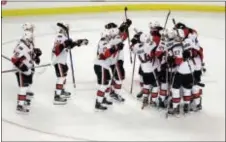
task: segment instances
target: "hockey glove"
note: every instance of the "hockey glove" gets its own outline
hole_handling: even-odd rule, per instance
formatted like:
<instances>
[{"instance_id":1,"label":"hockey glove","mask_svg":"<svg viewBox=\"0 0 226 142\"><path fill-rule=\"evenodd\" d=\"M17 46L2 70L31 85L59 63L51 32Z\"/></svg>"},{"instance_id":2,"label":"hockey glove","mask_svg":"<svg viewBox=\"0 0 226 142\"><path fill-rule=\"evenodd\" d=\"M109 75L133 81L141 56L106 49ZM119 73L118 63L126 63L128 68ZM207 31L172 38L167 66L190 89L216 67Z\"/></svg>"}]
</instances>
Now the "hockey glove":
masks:
<instances>
[{"instance_id":1,"label":"hockey glove","mask_svg":"<svg viewBox=\"0 0 226 142\"><path fill-rule=\"evenodd\" d=\"M190 50L186 50L183 52L183 56L184 60L186 60L192 57L191 51Z\"/></svg>"},{"instance_id":2,"label":"hockey glove","mask_svg":"<svg viewBox=\"0 0 226 142\"><path fill-rule=\"evenodd\" d=\"M42 51L38 48L34 48L34 53L36 57L38 57L42 55Z\"/></svg>"},{"instance_id":3,"label":"hockey glove","mask_svg":"<svg viewBox=\"0 0 226 142\"><path fill-rule=\"evenodd\" d=\"M34 60L37 65L41 64L40 63L40 58L38 57L37 56Z\"/></svg>"},{"instance_id":4,"label":"hockey glove","mask_svg":"<svg viewBox=\"0 0 226 142\"><path fill-rule=\"evenodd\" d=\"M74 48L72 47L73 43L73 40L72 39L68 39L64 41L65 47L68 48Z\"/></svg>"},{"instance_id":5,"label":"hockey glove","mask_svg":"<svg viewBox=\"0 0 226 142\"><path fill-rule=\"evenodd\" d=\"M128 30L128 29L132 23L133 22L129 19L127 19L126 22L124 22L120 25L119 30L120 32L124 32Z\"/></svg>"},{"instance_id":6,"label":"hockey glove","mask_svg":"<svg viewBox=\"0 0 226 142\"><path fill-rule=\"evenodd\" d=\"M167 64L168 63L170 67L175 67L176 66L175 62L175 58L172 56L168 56L167 60Z\"/></svg>"},{"instance_id":7,"label":"hockey glove","mask_svg":"<svg viewBox=\"0 0 226 142\"><path fill-rule=\"evenodd\" d=\"M129 26L133 23L132 22L130 19L126 19L126 22L125 22L128 28L129 27L131 27Z\"/></svg>"},{"instance_id":8,"label":"hockey glove","mask_svg":"<svg viewBox=\"0 0 226 142\"><path fill-rule=\"evenodd\" d=\"M117 44L117 48L118 50L122 50L124 46L125 45L121 42Z\"/></svg>"},{"instance_id":9,"label":"hockey glove","mask_svg":"<svg viewBox=\"0 0 226 142\"><path fill-rule=\"evenodd\" d=\"M139 42L137 38L133 38L131 41L132 45L134 45L138 43Z\"/></svg>"},{"instance_id":10,"label":"hockey glove","mask_svg":"<svg viewBox=\"0 0 226 142\"><path fill-rule=\"evenodd\" d=\"M28 70L28 68L25 64L21 64L18 68L23 72L29 71Z\"/></svg>"},{"instance_id":11,"label":"hockey glove","mask_svg":"<svg viewBox=\"0 0 226 142\"><path fill-rule=\"evenodd\" d=\"M87 45L89 41L87 40L89 39L80 39L76 41L75 44L76 46Z\"/></svg>"}]
</instances>

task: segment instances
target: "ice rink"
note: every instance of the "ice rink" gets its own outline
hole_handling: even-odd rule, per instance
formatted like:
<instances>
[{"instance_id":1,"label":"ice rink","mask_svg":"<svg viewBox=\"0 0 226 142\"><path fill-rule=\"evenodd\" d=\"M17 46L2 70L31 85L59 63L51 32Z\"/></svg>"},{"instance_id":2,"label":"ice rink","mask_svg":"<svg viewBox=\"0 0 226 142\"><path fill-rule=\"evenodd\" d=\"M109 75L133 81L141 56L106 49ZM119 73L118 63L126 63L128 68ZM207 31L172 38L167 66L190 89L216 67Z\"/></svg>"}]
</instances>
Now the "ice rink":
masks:
<instances>
[{"instance_id":1,"label":"ice rink","mask_svg":"<svg viewBox=\"0 0 226 142\"><path fill-rule=\"evenodd\" d=\"M125 104L114 103L107 112L95 112L94 106L96 91L96 78L93 68L93 64L96 54L97 44L105 24L109 22L115 22L120 24L124 18L124 12L117 13L110 13L90 15L70 15L20 18L3 18L2 27L2 54L8 57L12 56L13 49L22 34L22 24L26 22L34 23L36 27L35 32L35 39L36 47L41 49L44 53L41 57L41 64L51 63L51 52L56 32L56 23L62 21L70 24L71 30L71 36L73 39L80 38L87 38L90 42L88 46L84 46L72 49L75 72L75 76L77 88L73 89L71 74L69 71L67 79L68 83L67 87L73 94L67 105L61 106L57 106L53 105L54 90L56 79L53 67L37 69L32 88L35 94L29 115L18 115L15 110L18 89L15 75L12 73L2 74L2 134L3 140L10 140L29 141L34 140L38 141L45 140L98 141L103 140L153 141L160 140L164 141L168 140L172 141L176 140L197 141L221 141L225 140L225 17L224 13L206 13L184 12L172 12L168 22L167 27L172 27L172 18L185 23L189 26L198 30L200 43L204 50L204 60L206 64L207 72L203 77L203 81L206 85L203 91L203 111L194 113L178 118L173 117L166 119L164 110L158 111L152 108L141 110L141 104L135 97L140 90L138 82L138 68L139 62L137 59L133 95L129 94L131 80L132 66L129 61L129 51L126 40L125 53L125 61L124 65L126 72L126 79L123 84L122 95L126 100ZM132 28L135 27L148 33L148 22L158 20L163 26L167 12L149 12L129 12L128 16L133 22L131 29L131 38L133 34ZM11 69L12 66L10 62L2 58L2 70Z\"/></svg>"}]
</instances>

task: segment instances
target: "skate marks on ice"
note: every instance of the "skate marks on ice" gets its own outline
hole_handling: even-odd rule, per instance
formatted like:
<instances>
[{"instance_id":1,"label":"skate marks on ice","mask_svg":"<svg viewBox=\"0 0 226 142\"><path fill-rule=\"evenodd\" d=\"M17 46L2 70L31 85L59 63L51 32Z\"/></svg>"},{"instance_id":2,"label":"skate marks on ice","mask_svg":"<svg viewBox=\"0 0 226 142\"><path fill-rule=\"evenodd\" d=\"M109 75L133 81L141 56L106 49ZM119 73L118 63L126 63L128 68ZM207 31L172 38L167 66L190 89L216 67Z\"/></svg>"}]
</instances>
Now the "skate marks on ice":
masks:
<instances>
[{"instance_id":1,"label":"skate marks on ice","mask_svg":"<svg viewBox=\"0 0 226 142\"><path fill-rule=\"evenodd\" d=\"M51 135L57 138L54 139L58 140L61 139L59 140L72 141L94 141L89 139L79 137L69 136L56 133L48 132L34 128L19 124L15 122L2 118L2 121L11 125L22 128L23 129L24 129L35 132L44 134L49 135ZM53 140L52 137L51 140Z\"/></svg>"}]
</instances>

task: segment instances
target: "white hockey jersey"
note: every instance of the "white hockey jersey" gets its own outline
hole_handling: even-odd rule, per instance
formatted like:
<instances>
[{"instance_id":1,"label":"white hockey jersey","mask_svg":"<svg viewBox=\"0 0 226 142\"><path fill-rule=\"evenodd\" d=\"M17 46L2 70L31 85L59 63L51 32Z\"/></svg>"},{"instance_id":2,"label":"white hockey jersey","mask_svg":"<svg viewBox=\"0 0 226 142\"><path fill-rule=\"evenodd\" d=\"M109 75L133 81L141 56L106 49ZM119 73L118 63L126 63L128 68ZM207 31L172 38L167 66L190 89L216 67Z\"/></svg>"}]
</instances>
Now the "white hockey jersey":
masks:
<instances>
[{"instance_id":1,"label":"white hockey jersey","mask_svg":"<svg viewBox=\"0 0 226 142\"><path fill-rule=\"evenodd\" d=\"M28 42L23 41L25 40L20 40L18 44L16 46L13 52L13 58L12 56L11 60L15 68L19 68L17 67L22 65L22 64L26 65L29 69L28 71L22 72L23 73L27 75L29 75L31 72L31 68L35 66L34 65L32 58L33 48L31 48L32 44Z\"/></svg>"},{"instance_id":2,"label":"white hockey jersey","mask_svg":"<svg viewBox=\"0 0 226 142\"><path fill-rule=\"evenodd\" d=\"M194 33L190 33L188 36L188 37L192 42L195 47L194 51L195 49L197 52L201 52L199 51L202 50L200 46L200 44L197 38L197 34L195 31ZM201 58L203 57L197 56L192 60L194 60L195 70L201 70L202 68L202 59Z\"/></svg>"},{"instance_id":3,"label":"white hockey jersey","mask_svg":"<svg viewBox=\"0 0 226 142\"><path fill-rule=\"evenodd\" d=\"M59 32L56 38L55 37L54 46L52 52L52 63L55 64L65 64L67 63L67 59L69 51L69 49L68 49L63 46L60 45L64 44L65 40L67 40L67 37L64 35L60 33Z\"/></svg>"},{"instance_id":4,"label":"white hockey jersey","mask_svg":"<svg viewBox=\"0 0 226 142\"><path fill-rule=\"evenodd\" d=\"M173 47L172 52L173 50L173 55L175 56L175 60L178 66L177 67L177 71L182 74L189 74L193 72L194 70L194 62L190 59L184 60L183 58L183 54L184 50L188 50L195 49L197 48L192 40L188 38L187 38L181 43L184 45L180 45L178 44L177 46Z\"/></svg>"},{"instance_id":5,"label":"white hockey jersey","mask_svg":"<svg viewBox=\"0 0 226 142\"><path fill-rule=\"evenodd\" d=\"M165 64L167 61L168 56L173 56L173 54L172 50L170 50L172 47L179 43L180 42L175 42L175 40L161 40L157 48L156 49L155 53L156 57L162 56L160 63L161 64ZM177 69L173 68L168 68L169 73L170 72L173 72Z\"/></svg>"},{"instance_id":6,"label":"white hockey jersey","mask_svg":"<svg viewBox=\"0 0 226 142\"><path fill-rule=\"evenodd\" d=\"M110 66L112 61L111 56L116 56L114 55L116 54L110 55L109 50L111 47L111 45L108 40L107 40L103 38L98 42L97 52L97 56L94 62L95 65L99 65L107 69L110 69Z\"/></svg>"},{"instance_id":7,"label":"white hockey jersey","mask_svg":"<svg viewBox=\"0 0 226 142\"><path fill-rule=\"evenodd\" d=\"M151 59L150 55L152 50L156 47L155 43L153 42L149 43L138 43L133 46L132 51L133 53L137 54L138 57L141 63L141 68L144 73L148 73L152 72L158 67L159 61L158 59L152 60Z\"/></svg>"}]
</instances>

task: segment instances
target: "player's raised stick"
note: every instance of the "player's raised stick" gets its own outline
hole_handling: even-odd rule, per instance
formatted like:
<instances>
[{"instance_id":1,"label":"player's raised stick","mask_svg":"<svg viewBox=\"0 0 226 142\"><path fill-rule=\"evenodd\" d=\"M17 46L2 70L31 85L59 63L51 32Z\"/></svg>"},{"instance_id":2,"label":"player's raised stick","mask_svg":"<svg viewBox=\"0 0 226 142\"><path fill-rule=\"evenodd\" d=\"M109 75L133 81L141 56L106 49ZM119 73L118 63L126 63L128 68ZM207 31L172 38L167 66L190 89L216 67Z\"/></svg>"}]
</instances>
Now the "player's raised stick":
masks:
<instances>
[{"instance_id":1,"label":"player's raised stick","mask_svg":"<svg viewBox=\"0 0 226 142\"><path fill-rule=\"evenodd\" d=\"M128 45L130 48L130 41L129 30L127 28L127 32L126 30L128 37ZM126 6L124 9L126 21L128 19L127 14L127 12L128 8ZM130 62L132 65L132 55L130 50Z\"/></svg>"}]
</instances>

